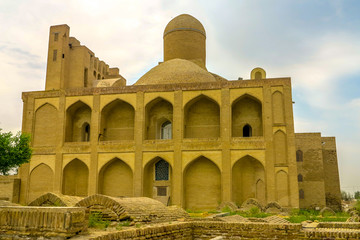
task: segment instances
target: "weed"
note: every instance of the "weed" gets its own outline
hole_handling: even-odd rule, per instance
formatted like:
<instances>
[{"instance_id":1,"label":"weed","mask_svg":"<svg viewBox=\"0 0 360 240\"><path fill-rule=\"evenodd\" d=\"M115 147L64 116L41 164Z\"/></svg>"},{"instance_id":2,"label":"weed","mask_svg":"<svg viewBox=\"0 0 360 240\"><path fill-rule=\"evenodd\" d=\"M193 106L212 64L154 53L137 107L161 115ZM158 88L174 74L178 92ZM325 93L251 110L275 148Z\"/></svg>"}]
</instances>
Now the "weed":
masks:
<instances>
[{"instance_id":1,"label":"weed","mask_svg":"<svg viewBox=\"0 0 360 240\"><path fill-rule=\"evenodd\" d=\"M89 216L88 226L91 228L94 228L105 229L109 226L110 222L105 220L103 220L102 214L99 212L92 212Z\"/></svg>"}]
</instances>

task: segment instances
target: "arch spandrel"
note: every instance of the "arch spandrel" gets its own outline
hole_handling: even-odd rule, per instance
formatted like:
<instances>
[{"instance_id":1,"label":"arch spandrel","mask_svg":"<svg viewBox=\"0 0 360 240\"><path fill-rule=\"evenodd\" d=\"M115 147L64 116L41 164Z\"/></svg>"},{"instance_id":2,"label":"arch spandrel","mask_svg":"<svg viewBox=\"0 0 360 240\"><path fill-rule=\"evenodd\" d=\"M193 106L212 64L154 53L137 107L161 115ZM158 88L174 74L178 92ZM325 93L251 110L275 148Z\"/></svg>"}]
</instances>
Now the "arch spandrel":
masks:
<instances>
[{"instance_id":1,"label":"arch spandrel","mask_svg":"<svg viewBox=\"0 0 360 240\"><path fill-rule=\"evenodd\" d=\"M155 159L158 158L160 158L168 162L171 167L173 168L174 166L174 153L172 152L161 152L154 153L147 152L143 153L143 160L142 165L144 169L146 166L147 165Z\"/></svg>"},{"instance_id":2,"label":"arch spandrel","mask_svg":"<svg viewBox=\"0 0 360 240\"><path fill-rule=\"evenodd\" d=\"M205 90L203 91L184 91L183 94L183 106L184 108L190 106L188 105L190 102L190 105L198 100L202 97L205 97L214 102L221 108L221 90Z\"/></svg>"},{"instance_id":3,"label":"arch spandrel","mask_svg":"<svg viewBox=\"0 0 360 240\"><path fill-rule=\"evenodd\" d=\"M35 105L34 107L35 111L41 107L46 104L49 104L56 108L57 111L59 108L59 98L41 98L39 99L35 99Z\"/></svg>"},{"instance_id":4,"label":"arch spandrel","mask_svg":"<svg viewBox=\"0 0 360 240\"><path fill-rule=\"evenodd\" d=\"M232 160L231 168L233 168L235 164L236 164L241 161L245 159L251 159L257 162L265 169L265 165L264 161L262 161L255 157L249 154L246 154L244 155L240 158L239 158L233 162Z\"/></svg>"},{"instance_id":5,"label":"arch spandrel","mask_svg":"<svg viewBox=\"0 0 360 240\"><path fill-rule=\"evenodd\" d=\"M144 106L145 106L157 99L162 99L168 102L172 105L174 106L174 92L162 92L160 93L152 92L150 93L145 93L144 96Z\"/></svg>"},{"instance_id":6,"label":"arch spandrel","mask_svg":"<svg viewBox=\"0 0 360 240\"><path fill-rule=\"evenodd\" d=\"M222 171L222 153L220 152L203 152L199 153L183 152L182 155L182 172L184 172L189 164L202 157L203 157L209 160L215 164L218 168L221 173Z\"/></svg>"},{"instance_id":7,"label":"arch spandrel","mask_svg":"<svg viewBox=\"0 0 360 240\"><path fill-rule=\"evenodd\" d=\"M93 102L93 97L91 96L83 96L79 97L78 96L74 97L66 97L66 101L65 108L67 112L69 108L78 102L80 102L86 105L92 110Z\"/></svg>"},{"instance_id":8,"label":"arch spandrel","mask_svg":"<svg viewBox=\"0 0 360 240\"><path fill-rule=\"evenodd\" d=\"M258 101L263 105L264 100L263 99L263 88L259 87L256 87L252 88L244 88L234 89L230 89L230 99L231 107L234 103L234 102L241 98L245 96L248 96L253 99Z\"/></svg>"},{"instance_id":9,"label":"arch spandrel","mask_svg":"<svg viewBox=\"0 0 360 240\"><path fill-rule=\"evenodd\" d=\"M45 164L50 167L50 168L54 173L55 171L55 165L56 155L34 155L31 157L30 164L29 173L36 167L41 164Z\"/></svg>"},{"instance_id":10,"label":"arch spandrel","mask_svg":"<svg viewBox=\"0 0 360 240\"><path fill-rule=\"evenodd\" d=\"M248 156L255 159L261 163L264 168L266 167L265 155L265 151L263 150L254 150L250 151L246 150L247 151L241 150L234 150L236 151L231 151L231 167L233 167L236 162L241 159L247 156Z\"/></svg>"},{"instance_id":11,"label":"arch spandrel","mask_svg":"<svg viewBox=\"0 0 360 240\"><path fill-rule=\"evenodd\" d=\"M109 101L105 104L101 104L100 111L101 112L103 112L104 108L105 109L112 104L118 101L121 102L122 102L129 105L135 110L135 109L134 105L133 105L127 101L124 100L118 97L116 98L115 98L110 101Z\"/></svg>"},{"instance_id":12,"label":"arch spandrel","mask_svg":"<svg viewBox=\"0 0 360 240\"><path fill-rule=\"evenodd\" d=\"M86 165L89 170L90 168L90 154L65 154L64 153L63 158L62 170L64 170L65 166L69 164L72 161L76 159L80 160L82 162Z\"/></svg>"},{"instance_id":13,"label":"arch spandrel","mask_svg":"<svg viewBox=\"0 0 360 240\"><path fill-rule=\"evenodd\" d=\"M114 159L117 158L121 160L129 166L133 173L135 170L135 154L133 153L103 153L98 155L98 173L99 173L103 166L104 166Z\"/></svg>"},{"instance_id":14,"label":"arch spandrel","mask_svg":"<svg viewBox=\"0 0 360 240\"><path fill-rule=\"evenodd\" d=\"M53 103L47 102L45 102L40 105L36 105L35 108L35 113L40 109L45 106L48 105L52 107L57 111L58 111L58 107L56 107Z\"/></svg>"},{"instance_id":15,"label":"arch spandrel","mask_svg":"<svg viewBox=\"0 0 360 240\"><path fill-rule=\"evenodd\" d=\"M100 97L100 108L101 110L107 105L117 99L118 99L125 102L129 104L135 109L136 109L136 95L135 93L133 94L120 94L102 95Z\"/></svg>"}]
</instances>

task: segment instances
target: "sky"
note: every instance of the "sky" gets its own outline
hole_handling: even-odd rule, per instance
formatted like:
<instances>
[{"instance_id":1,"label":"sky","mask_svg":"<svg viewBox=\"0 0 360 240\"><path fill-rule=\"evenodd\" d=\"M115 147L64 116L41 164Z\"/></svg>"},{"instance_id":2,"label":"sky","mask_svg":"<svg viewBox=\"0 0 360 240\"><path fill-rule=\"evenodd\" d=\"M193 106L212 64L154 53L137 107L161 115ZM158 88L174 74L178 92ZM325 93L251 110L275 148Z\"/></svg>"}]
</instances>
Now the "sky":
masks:
<instances>
[{"instance_id":1,"label":"sky","mask_svg":"<svg viewBox=\"0 0 360 240\"><path fill-rule=\"evenodd\" d=\"M49 29L51 25L66 24L70 26L70 35L78 39L111 67L119 67L121 75L127 79L127 84L131 85L146 72L163 60L162 35L166 24L173 18L184 13L194 16L204 25L207 35L207 69L230 80L241 78L248 79L252 69L256 67L264 68L269 78L282 77L292 77L292 87L295 128L295 132L321 132L323 136L336 136L341 188L346 191L360 191L360 14L360 1L356 0L183 0L154 0L150 1L126 0L65 0L61 1L43 0L0 0L0 84L0 128L4 131L21 131L22 107L21 92L44 90L45 86L46 66Z\"/></svg>"}]
</instances>

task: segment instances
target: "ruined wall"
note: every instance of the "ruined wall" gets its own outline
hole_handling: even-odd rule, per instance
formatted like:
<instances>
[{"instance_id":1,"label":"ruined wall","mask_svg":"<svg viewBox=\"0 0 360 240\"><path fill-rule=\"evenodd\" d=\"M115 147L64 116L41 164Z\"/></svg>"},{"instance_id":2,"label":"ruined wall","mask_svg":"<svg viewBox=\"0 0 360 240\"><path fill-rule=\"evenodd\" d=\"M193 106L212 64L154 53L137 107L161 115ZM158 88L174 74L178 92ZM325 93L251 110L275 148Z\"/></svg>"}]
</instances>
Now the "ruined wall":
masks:
<instances>
[{"instance_id":1,"label":"ruined wall","mask_svg":"<svg viewBox=\"0 0 360 240\"><path fill-rule=\"evenodd\" d=\"M4 200L12 202L17 203L19 202L20 192L20 179L18 175L11 175L7 176L0 176L0 200Z\"/></svg>"},{"instance_id":2,"label":"ruined wall","mask_svg":"<svg viewBox=\"0 0 360 240\"><path fill-rule=\"evenodd\" d=\"M323 159L323 149L321 137L321 133L296 133L295 136L297 155L298 182L299 188L299 196L300 208L315 208L317 207L322 208L326 206L325 195L325 181ZM299 177L300 174L303 177ZM302 155L302 158L299 156Z\"/></svg>"},{"instance_id":3,"label":"ruined wall","mask_svg":"<svg viewBox=\"0 0 360 240\"><path fill-rule=\"evenodd\" d=\"M322 137L321 139L323 144L322 145L323 150L322 152L324 169L325 191L326 205L331 208L335 210L341 210L341 197L340 184L338 166L335 137Z\"/></svg>"}]
</instances>

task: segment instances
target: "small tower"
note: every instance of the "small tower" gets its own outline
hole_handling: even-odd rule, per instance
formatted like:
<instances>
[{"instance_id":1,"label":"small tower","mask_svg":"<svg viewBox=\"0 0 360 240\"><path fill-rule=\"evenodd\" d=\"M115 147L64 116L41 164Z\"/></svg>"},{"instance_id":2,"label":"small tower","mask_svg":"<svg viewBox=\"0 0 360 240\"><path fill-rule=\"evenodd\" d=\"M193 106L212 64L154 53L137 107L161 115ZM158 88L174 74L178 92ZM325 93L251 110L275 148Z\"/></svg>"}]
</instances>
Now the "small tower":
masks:
<instances>
[{"instance_id":1,"label":"small tower","mask_svg":"<svg viewBox=\"0 0 360 240\"><path fill-rule=\"evenodd\" d=\"M45 90L52 90L63 89L65 85L65 79L68 77L66 76L67 70L67 62L64 58L69 57L69 33L70 29L69 26L64 24L65 25L58 25L50 27L49 41L48 54L47 64L46 83Z\"/></svg>"}]
</instances>

